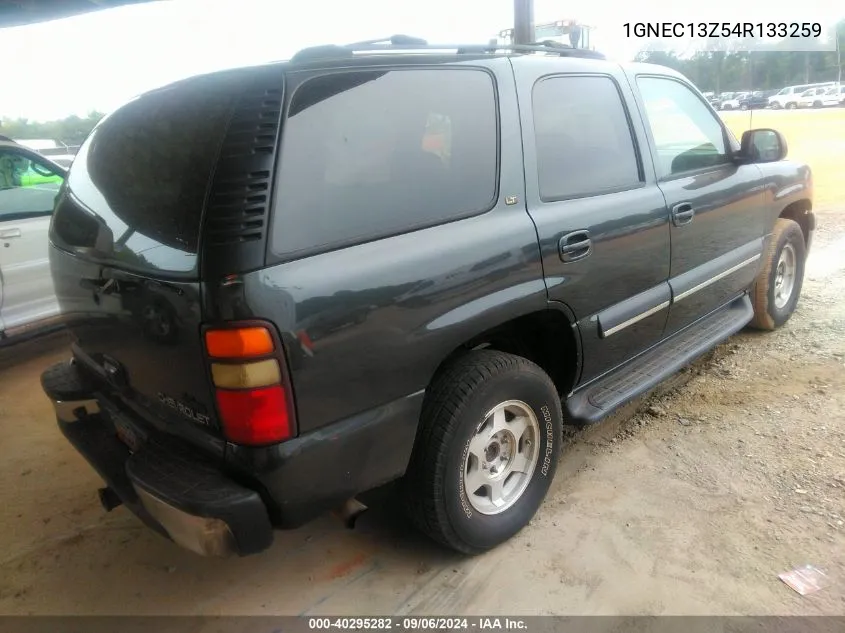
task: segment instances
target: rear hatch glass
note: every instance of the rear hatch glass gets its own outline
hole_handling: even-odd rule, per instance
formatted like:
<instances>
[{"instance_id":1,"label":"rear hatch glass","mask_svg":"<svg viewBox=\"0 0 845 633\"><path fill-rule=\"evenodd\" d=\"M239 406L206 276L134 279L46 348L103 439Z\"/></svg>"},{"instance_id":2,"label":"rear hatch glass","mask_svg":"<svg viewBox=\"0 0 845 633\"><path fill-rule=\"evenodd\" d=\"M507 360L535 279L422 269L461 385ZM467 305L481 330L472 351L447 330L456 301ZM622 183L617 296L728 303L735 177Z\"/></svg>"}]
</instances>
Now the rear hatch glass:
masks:
<instances>
[{"instance_id":1,"label":"rear hatch glass","mask_svg":"<svg viewBox=\"0 0 845 633\"><path fill-rule=\"evenodd\" d=\"M240 83L234 76L204 76L140 96L102 120L82 145L74 160L67 182L67 201L55 213L53 235L58 245L68 250L85 249L85 254L128 270L184 276L195 276L203 204L219 149Z\"/></svg>"}]
</instances>

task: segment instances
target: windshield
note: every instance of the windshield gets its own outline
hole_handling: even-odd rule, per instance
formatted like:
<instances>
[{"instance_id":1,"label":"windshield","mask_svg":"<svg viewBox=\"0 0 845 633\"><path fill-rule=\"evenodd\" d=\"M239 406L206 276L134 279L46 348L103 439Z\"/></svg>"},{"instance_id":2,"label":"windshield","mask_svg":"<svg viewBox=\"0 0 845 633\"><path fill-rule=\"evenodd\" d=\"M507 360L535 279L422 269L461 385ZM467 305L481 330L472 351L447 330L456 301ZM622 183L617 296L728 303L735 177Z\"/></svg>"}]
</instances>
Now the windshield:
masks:
<instances>
[{"instance_id":1,"label":"windshield","mask_svg":"<svg viewBox=\"0 0 845 633\"><path fill-rule=\"evenodd\" d=\"M791 88L785 88L783 89L776 94L780 95L783 95L791 93Z\"/></svg>"}]
</instances>

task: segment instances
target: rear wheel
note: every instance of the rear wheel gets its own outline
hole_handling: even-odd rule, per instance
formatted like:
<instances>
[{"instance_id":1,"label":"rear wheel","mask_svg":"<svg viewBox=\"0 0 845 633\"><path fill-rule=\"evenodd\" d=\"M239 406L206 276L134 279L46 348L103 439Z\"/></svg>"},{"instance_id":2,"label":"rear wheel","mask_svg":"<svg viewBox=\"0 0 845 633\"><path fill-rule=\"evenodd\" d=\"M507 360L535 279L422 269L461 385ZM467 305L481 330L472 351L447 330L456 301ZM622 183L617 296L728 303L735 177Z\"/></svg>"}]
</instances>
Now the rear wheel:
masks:
<instances>
[{"instance_id":1,"label":"rear wheel","mask_svg":"<svg viewBox=\"0 0 845 633\"><path fill-rule=\"evenodd\" d=\"M560 400L553 382L538 366L521 357L490 350L478 350L461 357L435 378L426 395L414 452L404 484L404 497L410 518L419 529L437 541L462 553L475 554L493 548L519 532L533 517L546 495L556 470L562 432L562 416Z\"/></svg>"},{"instance_id":2,"label":"rear wheel","mask_svg":"<svg viewBox=\"0 0 845 633\"><path fill-rule=\"evenodd\" d=\"M784 324L790 317L794 311L800 296L804 274L806 250L803 233L799 225L791 219L779 218L776 222L769 246L764 255L763 265L753 285L751 295L754 307L754 318L750 324L758 329L773 330Z\"/></svg>"}]
</instances>

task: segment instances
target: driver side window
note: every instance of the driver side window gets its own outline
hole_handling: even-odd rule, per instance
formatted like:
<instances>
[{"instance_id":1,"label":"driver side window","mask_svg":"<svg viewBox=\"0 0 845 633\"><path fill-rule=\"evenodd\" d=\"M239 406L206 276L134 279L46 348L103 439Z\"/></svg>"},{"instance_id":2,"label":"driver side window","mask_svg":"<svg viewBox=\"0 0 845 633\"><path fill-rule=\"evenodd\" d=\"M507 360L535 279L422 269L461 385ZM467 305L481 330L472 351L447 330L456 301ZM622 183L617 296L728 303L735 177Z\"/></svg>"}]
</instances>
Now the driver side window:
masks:
<instances>
[{"instance_id":1,"label":"driver side window","mask_svg":"<svg viewBox=\"0 0 845 633\"><path fill-rule=\"evenodd\" d=\"M63 176L48 165L13 150L2 148L0 152L0 221L23 219L52 214L55 198L64 180Z\"/></svg>"},{"instance_id":2,"label":"driver side window","mask_svg":"<svg viewBox=\"0 0 845 633\"><path fill-rule=\"evenodd\" d=\"M647 120L653 136L659 161L657 166L658 176L662 178L676 174L726 163L730 160L723 129L719 121L692 90L682 83L668 78L640 77L637 82L644 102Z\"/></svg>"}]
</instances>

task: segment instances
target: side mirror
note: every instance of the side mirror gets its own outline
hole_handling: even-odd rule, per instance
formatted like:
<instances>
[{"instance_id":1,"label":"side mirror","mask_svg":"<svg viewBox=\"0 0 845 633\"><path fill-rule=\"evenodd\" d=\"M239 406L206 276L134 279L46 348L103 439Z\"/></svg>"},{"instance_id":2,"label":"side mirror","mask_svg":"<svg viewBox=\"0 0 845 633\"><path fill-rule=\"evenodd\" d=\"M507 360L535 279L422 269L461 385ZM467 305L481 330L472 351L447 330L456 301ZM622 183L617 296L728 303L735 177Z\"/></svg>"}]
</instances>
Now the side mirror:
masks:
<instances>
[{"instance_id":1,"label":"side mirror","mask_svg":"<svg viewBox=\"0 0 845 633\"><path fill-rule=\"evenodd\" d=\"M764 163L780 161L786 157L788 150L786 140L781 133L773 129L753 129L744 132L741 139L741 147L738 157L742 163Z\"/></svg>"}]
</instances>

